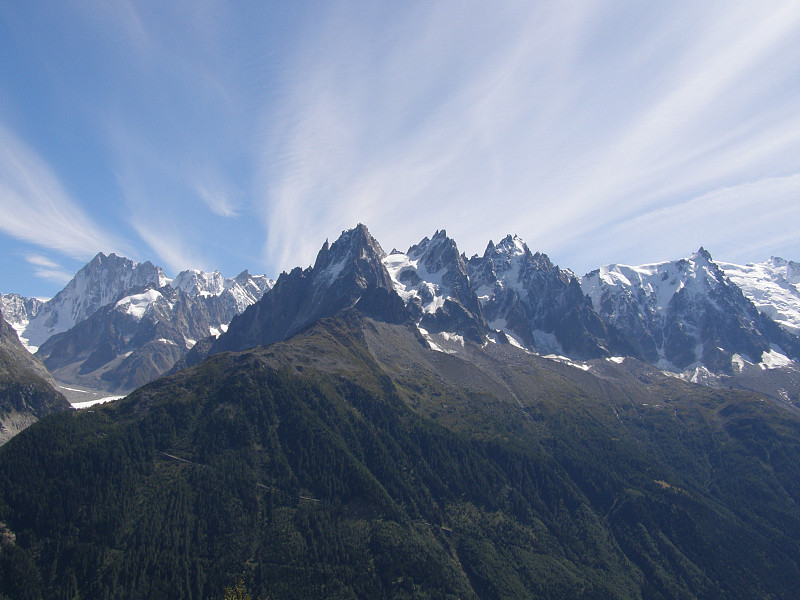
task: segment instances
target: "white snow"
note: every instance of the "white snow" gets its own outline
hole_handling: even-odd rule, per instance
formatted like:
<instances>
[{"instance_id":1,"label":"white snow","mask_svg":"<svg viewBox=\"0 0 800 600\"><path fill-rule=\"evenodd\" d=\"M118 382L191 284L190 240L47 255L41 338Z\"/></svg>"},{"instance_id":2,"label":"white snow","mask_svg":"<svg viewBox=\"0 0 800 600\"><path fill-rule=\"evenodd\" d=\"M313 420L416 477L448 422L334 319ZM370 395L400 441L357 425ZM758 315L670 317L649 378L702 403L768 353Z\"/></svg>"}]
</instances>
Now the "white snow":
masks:
<instances>
[{"instance_id":1,"label":"white snow","mask_svg":"<svg viewBox=\"0 0 800 600\"><path fill-rule=\"evenodd\" d=\"M72 407L76 409L84 409L95 405L109 402L117 400L125 397L123 396L109 396L101 398L83 402L71 403Z\"/></svg>"},{"instance_id":2,"label":"white snow","mask_svg":"<svg viewBox=\"0 0 800 600\"><path fill-rule=\"evenodd\" d=\"M67 387L68 386L59 385L58 388L74 392L83 393L92 393L86 390L83 390Z\"/></svg>"},{"instance_id":3,"label":"white snow","mask_svg":"<svg viewBox=\"0 0 800 600\"><path fill-rule=\"evenodd\" d=\"M392 280L395 290L406 304L414 298L419 298L422 302L423 311L429 313L435 313L438 308L442 307L446 298L445 290L442 289L441 278L442 273L430 273L420 262L419 258L413 259L408 255L401 253L394 253L384 257L383 262ZM409 277L407 271L415 272L420 281L413 283L403 283L400 279ZM425 301L425 297L430 299Z\"/></svg>"},{"instance_id":4,"label":"white snow","mask_svg":"<svg viewBox=\"0 0 800 600\"><path fill-rule=\"evenodd\" d=\"M771 318L788 331L796 335L800 334L800 263L788 261L775 256L762 263L750 263L743 265L722 262L718 263L730 280L741 288L742 292L753 302L760 311Z\"/></svg>"},{"instance_id":5,"label":"white snow","mask_svg":"<svg viewBox=\"0 0 800 600\"><path fill-rule=\"evenodd\" d=\"M158 290L150 289L142 293L126 297L120 300L116 303L115 308L121 309L138 320L142 319L147 309L161 298L164 298Z\"/></svg>"},{"instance_id":6,"label":"white snow","mask_svg":"<svg viewBox=\"0 0 800 600\"><path fill-rule=\"evenodd\" d=\"M527 351L527 348L512 334L505 330L505 335L511 345L516 347Z\"/></svg>"},{"instance_id":7,"label":"white snow","mask_svg":"<svg viewBox=\"0 0 800 600\"><path fill-rule=\"evenodd\" d=\"M617 364L621 364L624 362L625 358L624 356L614 356L610 357L607 357L606 360Z\"/></svg>"},{"instance_id":8,"label":"white snow","mask_svg":"<svg viewBox=\"0 0 800 600\"><path fill-rule=\"evenodd\" d=\"M537 329L533 331L535 349L541 354L550 354L563 355L564 351L560 343L554 334Z\"/></svg>"},{"instance_id":9,"label":"white snow","mask_svg":"<svg viewBox=\"0 0 800 600\"><path fill-rule=\"evenodd\" d=\"M463 347L465 344L463 336L453 333L443 332L440 334L446 341L453 341L459 343Z\"/></svg>"},{"instance_id":10,"label":"white snow","mask_svg":"<svg viewBox=\"0 0 800 600\"><path fill-rule=\"evenodd\" d=\"M601 267L595 276L584 276L581 282L582 291L589 296L596 310L600 308L604 290L615 290L617 294L624 290L643 289L651 304L659 314L665 313L672 297L686 285L687 276L683 275L673 262L664 262L646 265L634 266L613 264ZM696 263L690 262L693 267L697 267Z\"/></svg>"},{"instance_id":11,"label":"white snow","mask_svg":"<svg viewBox=\"0 0 800 600\"><path fill-rule=\"evenodd\" d=\"M66 331L75 325L91 316L96 310L110 303L123 292L134 287L160 283L164 278L162 270L148 263L138 264L125 258L112 255L107 256L100 254L82 268L58 294L43 305L25 329L25 336L29 350L39 346L54 334Z\"/></svg>"},{"instance_id":12,"label":"white snow","mask_svg":"<svg viewBox=\"0 0 800 600\"><path fill-rule=\"evenodd\" d=\"M784 367L791 365L792 361L775 347L773 347L767 352L763 352L761 358L760 365L762 369L772 369Z\"/></svg>"},{"instance_id":13,"label":"white snow","mask_svg":"<svg viewBox=\"0 0 800 600\"><path fill-rule=\"evenodd\" d=\"M587 363L577 362L565 356L554 354L549 354L542 357L544 358L560 362L579 369L584 371L588 371L591 369L591 365L585 364Z\"/></svg>"}]
</instances>

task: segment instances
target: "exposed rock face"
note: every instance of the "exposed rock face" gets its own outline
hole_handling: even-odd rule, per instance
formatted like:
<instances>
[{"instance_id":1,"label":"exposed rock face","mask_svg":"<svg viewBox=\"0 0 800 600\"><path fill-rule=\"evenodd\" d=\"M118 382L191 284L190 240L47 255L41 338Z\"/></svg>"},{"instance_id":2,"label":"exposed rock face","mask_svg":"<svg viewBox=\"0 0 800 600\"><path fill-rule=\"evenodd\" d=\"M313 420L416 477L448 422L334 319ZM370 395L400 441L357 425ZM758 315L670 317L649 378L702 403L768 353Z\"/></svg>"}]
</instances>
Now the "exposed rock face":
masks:
<instances>
[{"instance_id":1,"label":"exposed rock face","mask_svg":"<svg viewBox=\"0 0 800 600\"><path fill-rule=\"evenodd\" d=\"M483 315L480 304L470 281L465 257L458 251L455 241L448 237L444 229L410 247L406 254L395 252L385 258L384 263L392 277L394 287L404 301L420 329L427 334L449 333L458 335L480 344L489 330Z\"/></svg>"},{"instance_id":2,"label":"exposed rock face","mask_svg":"<svg viewBox=\"0 0 800 600\"><path fill-rule=\"evenodd\" d=\"M0 445L11 437L43 416L52 412L71 408L65 397L54 389L52 378L43 365L22 346L14 329L0 316Z\"/></svg>"},{"instance_id":3,"label":"exposed rock face","mask_svg":"<svg viewBox=\"0 0 800 600\"><path fill-rule=\"evenodd\" d=\"M578 280L571 271L559 269L543 253L532 254L527 245L518 237L509 235L496 245L490 242L482 257L474 256L468 262L470 278L483 307L483 312L490 326L512 336L529 348L545 353L552 352L585 359L631 352L631 348L621 340L617 332L599 317L582 291Z\"/></svg>"},{"instance_id":4,"label":"exposed rock face","mask_svg":"<svg viewBox=\"0 0 800 600\"><path fill-rule=\"evenodd\" d=\"M38 298L27 298L15 293L0 294L0 311L3 317L19 334L23 332L30 322L38 313L45 301Z\"/></svg>"},{"instance_id":5,"label":"exposed rock face","mask_svg":"<svg viewBox=\"0 0 800 600\"><path fill-rule=\"evenodd\" d=\"M265 345L288 338L321 318L333 315L342 310L356 305L368 289L380 288L393 292L392 280L382 262L385 253L363 224L346 231L331 245L326 241L319 252L314 265L305 269L296 268L290 272L281 274L272 289L241 315L233 319L226 334L213 344L211 354L228 350L242 350L259 345Z\"/></svg>"}]
</instances>

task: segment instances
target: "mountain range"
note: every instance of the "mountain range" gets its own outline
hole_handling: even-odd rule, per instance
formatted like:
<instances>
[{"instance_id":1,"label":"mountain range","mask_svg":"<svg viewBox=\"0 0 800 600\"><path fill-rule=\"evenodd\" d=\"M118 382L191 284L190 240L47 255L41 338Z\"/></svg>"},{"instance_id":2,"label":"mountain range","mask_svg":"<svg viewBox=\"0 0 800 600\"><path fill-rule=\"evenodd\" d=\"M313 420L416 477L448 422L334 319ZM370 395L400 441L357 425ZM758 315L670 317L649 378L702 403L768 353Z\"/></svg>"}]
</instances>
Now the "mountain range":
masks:
<instances>
[{"instance_id":1,"label":"mountain range","mask_svg":"<svg viewBox=\"0 0 800 600\"><path fill-rule=\"evenodd\" d=\"M386 252L361 224L331 244L325 242L313 266L282 274L277 281L243 272L234 278L189 269L169 280L159 267L112 255L97 254L52 300L44 301L12 294L0 295L3 315L16 329L22 342L66 385L116 395L127 393L164 373L191 365L214 353L266 345L292 336L317 320L358 302L375 304L374 310L394 312L395 320L413 322L430 347L446 352L459 352L466 339L475 343L507 343L557 360L582 361L604 357L633 357L696 382L757 390L790 405L798 398L800 343L800 264L774 257L765 263L742 265L715 262L704 248L685 259L641 266L607 265L580 277L553 264L545 254L531 251L519 237L510 235L496 244L490 241L482 256L466 257L443 229L403 251ZM233 332L221 336L234 320Z\"/></svg>"},{"instance_id":2,"label":"mountain range","mask_svg":"<svg viewBox=\"0 0 800 600\"><path fill-rule=\"evenodd\" d=\"M241 577L256 594L279 598L780 598L792 596L800 583L800 427L796 334L793 329L794 263L782 261L724 269L702 248L688 259L638 267L611 265L578 278L511 235L468 259L443 230L404 251L385 252L362 224L323 244L313 266L284 273L257 299L255 291L230 310L226 329L218 303L232 280L195 272L161 280L158 268L141 270L157 278L118 289L100 272L106 262L138 271L126 258L98 256L79 279L105 282L114 293L93 292L102 304L92 314L42 342L38 352L60 374L133 384L137 372L152 380L118 401L75 411L54 393L49 402L18 404L42 419L0 447L0 597L211 598ZM55 312L91 306L90 299L66 294L47 312L52 323L65 323ZM28 358L27 372L46 374L5 325L7 343ZM17 316L27 309L25 298L3 296ZM164 357L148 374L138 365ZM251 278L244 273L236 283L245 289Z\"/></svg>"},{"instance_id":3,"label":"mountain range","mask_svg":"<svg viewBox=\"0 0 800 600\"><path fill-rule=\"evenodd\" d=\"M197 340L223 332L233 317L260 298L274 283L265 276L254 276L245 271L233 278L224 278L219 272L207 273L196 270L183 271L173 279L167 278L161 269L148 262L136 263L127 258L100 253L82 268L57 296L45 302L33 300L10 294L2 297L3 314L16 329L22 342L41 360L59 381L72 386L118 394L127 393L167 371Z\"/></svg>"}]
</instances>

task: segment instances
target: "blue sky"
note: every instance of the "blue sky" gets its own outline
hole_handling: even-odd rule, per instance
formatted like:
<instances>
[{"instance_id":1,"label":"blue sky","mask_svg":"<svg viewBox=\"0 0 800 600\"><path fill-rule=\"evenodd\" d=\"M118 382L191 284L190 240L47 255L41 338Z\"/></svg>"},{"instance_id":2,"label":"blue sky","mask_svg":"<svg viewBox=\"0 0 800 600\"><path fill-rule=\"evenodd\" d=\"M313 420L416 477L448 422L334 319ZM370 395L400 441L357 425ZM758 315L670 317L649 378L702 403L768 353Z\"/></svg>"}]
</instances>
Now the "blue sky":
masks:
<instances>
[{"instance_id":1,"label":"blue sky","mask_svg":"<svg viewBox=\"0 0 800 600\"><path fill-rule=\"evenodd\" d=\"M234 275L244 269L277 277L281 270L310 264L323 241L363 221L386 249L405 248L443 227L467 254L482 253L487 241L514 232L558 263L580 274L608 262L637 264L686 256L702 244L718 259L734 262L760 261L774 255L800 260L800 2L595 2L471 1L335 2L88 1L28 2L13 0L0 4L0 291L52 296L78 268L100 250L160 264L170 276L189 266Z\"/></svg>"}]
</instances>

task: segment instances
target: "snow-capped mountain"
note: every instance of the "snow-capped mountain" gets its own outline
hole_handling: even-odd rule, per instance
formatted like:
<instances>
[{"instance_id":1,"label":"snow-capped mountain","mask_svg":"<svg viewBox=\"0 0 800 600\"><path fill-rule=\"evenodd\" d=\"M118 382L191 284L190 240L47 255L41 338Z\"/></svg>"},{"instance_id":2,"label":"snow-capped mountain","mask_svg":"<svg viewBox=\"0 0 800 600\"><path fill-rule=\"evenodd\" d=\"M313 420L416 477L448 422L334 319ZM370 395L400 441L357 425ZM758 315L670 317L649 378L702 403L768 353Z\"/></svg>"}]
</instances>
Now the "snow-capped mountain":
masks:
<instances>
[{"instance_id":1,"label":"snow-capped mountain","mask_svg":"<svg viewBox=\"0 0 800 600\"><path fill-rule=\"evenodd\" d=\"M89 317L100 308L116 299L126 290L149 285L159 287L165 284L167 280L162 270L149 262L137 263L127 258L99 253L77 273L67 285L51 299L44 303L20 333L20 340L33 353L52 335L66 331Z\"/></svg>"},{"instance_id":2,"label":"snow-capped mountain","mask_svg":"<svg viewBox=\"0 0 800 600\"><path fill-rule=\"evenodd\" d=\"M228 310L227 315L220 320L224 323L229 323L233 316L242 312L250 305L257 301L275 282L265 275L252 275L246 270L232 278L225 278L217 271L210 273L203 272L199 270L187 270L180 273L172 280L167 282L174 288L181 290L193 297L216 297L224 299L223 304Z\"/></svg>"},{"instance_id":3,"label":"snow-capped mountain","mask_svg":"<svg viewBox=\"0 0 800 600\"><path fill-rule=\"evenodd\" d=\"M582 288L599 314L617 327L641 356L663 368L679 371L702 366L714 372L731 373L741 362L775 364L800 357L800 345L797 338L788 334L762 313L723 272L705 249L701 248L687 259L640 266L608 265L587 274L582 281Z\"/></svg>"},{"instance_id":4,"label":"snow-capped mountain","mask_svg":"<svg viewBox=\"0 0 800 600\"><path fill-rule=\"evenodd\" d=\"M426 237L416 245L410 247L406 254L396 251L383 258L383 263L391 277L394 289L409 309L424 336L436 334L463 336L481 344L488 330L482 315L480 304L470 282L465 257L459 252L455 241L448 237L445 230L436 231L430 239Z\"/></svg>"},{"instance_id":5,"label":"snow-capped mountain","mask_svg":"<svg viewBox=\"0 0 800 600\"><path fill-rule=\"evenodd\" d=\"M364 226L347 231L330 247L325 242L313 267L282 274L271 291L232 322L229 330L210 349L211 354L225 350L241 350L285 339L322 317L353 306L382 318L413 323L432 348L452 351L469 340L480 345L490 340L514 343L529 350L544 353L557 352L581 359L617 354L630 348L612 327L608 327L594 311L574 275L553 265L545 255L531 253L521 239L509 236L496 246L491 241L483 257L476 256L468 261L458 250L456 243L442 230L410 247L406 254L395 250L387 256Z\"/></svg>"},{"instance_id":6,"label":"snow-capped mountain","mask_svg":"<svg viewBox=\"0 0 800 600\"><path fill-rule=\"evenodd\" d=\"M608 327L598 315L582 292L579 281L571 271L561 269L553 264L545 254L531 252L525 242L518 237L509 235L496 245L490 241L482 257L475 255L468 262L469 276L490 327L505 333L512 342L544 354L553 353L578 358L590 358L630 352L631 348L623 343L614 329Z\"/></svg>"},{"instance_id":7,"label":"snow-capped mountain","mask_svg":"<svg viewBox=\"0 0 800 600\"><path fill-rule=\"evenodd\" d=\"M224 332L233 317L260 298L274 283L265 276L254 276L245 271L233 278L225 278L219 272L207 273L197 270L185 270L172 280L166 277L161 269L148 262L138 264L126 258L101 253L81 269L62 291L42 305L15 295L3 296L4 311L13 314L20 337L55 374L59 381L117 392L130 390L165 372L198 340Z\"/></svg>"},{"instance_id":8,"label":"snow-capped mountain","mask_svg":"<svg viewBox=\"0 0 800 600\"><path fill-rule=\"evenodd\" d=\"M199 300L204 303L211 319L210 334L216 336L226 329L232 319L258 300L274 285L274 281L264 275L252 275L246 270L232 278L225 278L217 271L208 273L197 270L187 270L180 273L172 280L167 280L170 286L187 294L191 298Z\"/></svg>"},{"instance_id":9,"label":"snow-capped mountain","mask_svg":"<svg viewBox=\"0 0 800 600\"><path fill-rule=\"evenodd\" d=\"M718 263L730 280L737 285L759 310L794 335L800 335L800 263L785 260L778 257L773 257L762 263L749 263L745 265L739 265L723 262Z\"/></svg>"},{"instance_id":10,"label":"snow-capped mountain","mask_svg":"<svg viewBox=\"0 0 800 600\"><path fill-rule=\"evenodd\" d=\"M46 301L38 298L27 298L15 293L0 294L0 312L7 323L11 325L18 335L22 335L30 320L36 316Z\"/></svg>"},{"instance_id":11,"label":"snow-capped mountain","mask_svg":"<svg viewBox=\"0 0 800 600\"><path fill-rule=\"evenodd\" d=\"M202 360L206 355L228 350L242 350L287 339L323 318L351 309L378 320L408 324L434 351L459 352L466 344L509 343L530 352L581 361L605 357L631 356L694 378L748 375L751 389L764 385L761 370L777 367L796 367L800 386L800 337L800 270L797 263L774 258L763 264L742 266L724 264L725 273L703 248L687 259L641 266L607 265L579 279L570 271L554 265L544 253L532 252L521 238L509 235L496 244L490 241L483 255L467 259L443 229L402 252L385 253L363 224L321 247L313 266L281 274L277 282L244 272L232 278L196 270L182 271L172 280L150 263L137 264L122 257L98 255L53 299L43 304L13 295L2 296L4 314L14 315L22 338L30 343L73 322L73 326L42 341L39 356L61 381L117 392L129 390L169 370Z\"/></svg>"},{"instance_id":12,"label":"snow-capped mountain","mask_svg":"<svg viewBox=\"0 0 800 600\"><path fill-rule=\"evenodd\" d=\"M119 393L132 390L165 372L200 339L224 329L225 323L220 322L218 313L226 313L217 306L220 296L193 296L182 290L173 288L168 284L160 288L143 287L125 291L121 297L99 309L90 317L67 331L51 337L42 345L37 354L60 381L95 389L103 389Z\"/></svg>"}]
</instances>

